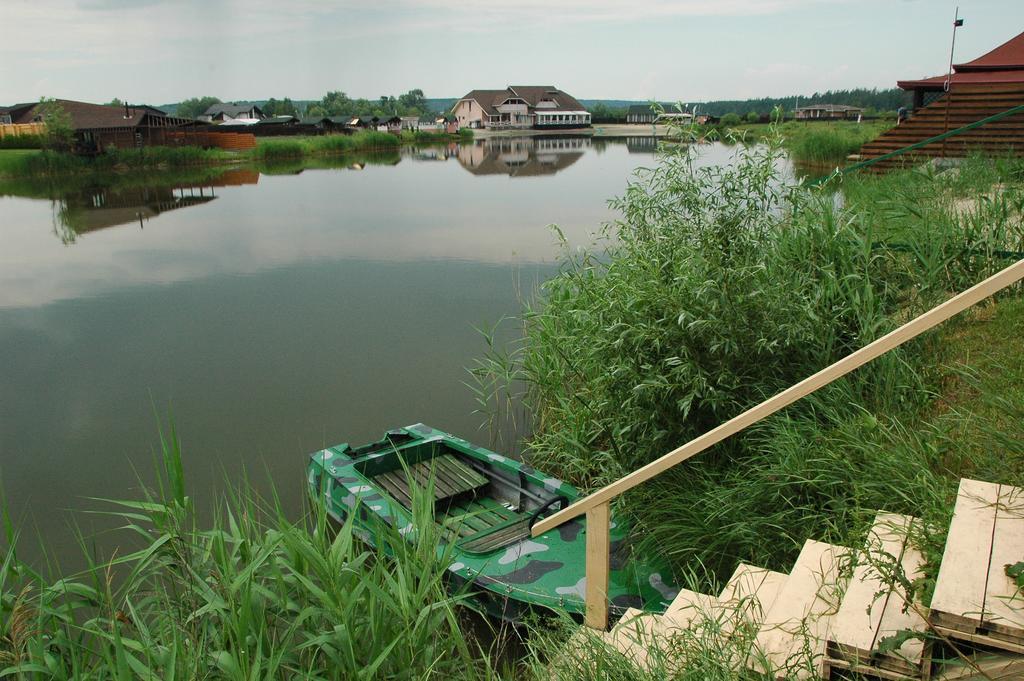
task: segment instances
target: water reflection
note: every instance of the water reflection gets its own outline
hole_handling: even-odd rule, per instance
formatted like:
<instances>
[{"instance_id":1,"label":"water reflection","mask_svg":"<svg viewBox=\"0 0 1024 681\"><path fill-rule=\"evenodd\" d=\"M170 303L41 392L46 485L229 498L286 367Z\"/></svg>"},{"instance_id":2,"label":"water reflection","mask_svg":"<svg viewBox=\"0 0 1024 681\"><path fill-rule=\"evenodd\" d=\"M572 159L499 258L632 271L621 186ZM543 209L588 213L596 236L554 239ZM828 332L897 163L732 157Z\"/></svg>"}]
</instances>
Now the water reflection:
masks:
<instances>
[{"instance_id":1,"label":"water reflection","mask_svg":"<svg viewBox=\"0 0 1024 681\"><path fill-rule=\"evenodd\" d=\"M501 137L478 141L471 145L463 145L458 148L457 158L462 167L475 175L506 175L512 177L526 177L555 174L576 163L592 145L592 137L526 137L522 138Z\"/></svg>"},{"instance_id":2,"label":"water reflection","mask_svg":"<svg viewBox=\"0 0 1024 681\"><path fill-rule=\"evenodd\" d=\"M556 223L571 246L586 244L602 223L615 217L605 200L620 194L652 143L640 139L562 138L492 140L237 169L209 168L145 176L126 174L78 176L59 181L0 180L0 411L0 472L11 513L35 524L61 558L77 553L75 534L63 529L66 515L53 509L96 507L87 497L124 498L151 465L155 414L171 411L184 438L188 472L198 507L208 506L222 485L222 473L269 472L287 508L297 513L303 494L304 453L337 441L368 441L390 426L422 421L485 443L465 369L486 348L478 331L521 311L521 300L556 270L559 244L547 225ZM494 181L465 167L475 158L510 177L539 176L535 181ZM701 149L703 163L728 163L730 150L711 144ZM70 248L53 236L54 211L73 242ZM516 325L506 325L498 344L515 337Z\"/></svg>"},{"instance_id":3,"label":"water reflection","mask_svg":"<svg viewBox=\"0 0 1024 681\"><path fill-rule=\"evenodd\" d=\"M73 243L82 235L120 225L135 224L144 229L145 223L167 212L206 204L217 198L216 188L256 184L259 180L259 172L251 168L230 169L199 182L180 182L172 184L145 184L138 186L88 186L71 189L53 201L54 231L64 244Z\"/></svg>"}]
</instances>

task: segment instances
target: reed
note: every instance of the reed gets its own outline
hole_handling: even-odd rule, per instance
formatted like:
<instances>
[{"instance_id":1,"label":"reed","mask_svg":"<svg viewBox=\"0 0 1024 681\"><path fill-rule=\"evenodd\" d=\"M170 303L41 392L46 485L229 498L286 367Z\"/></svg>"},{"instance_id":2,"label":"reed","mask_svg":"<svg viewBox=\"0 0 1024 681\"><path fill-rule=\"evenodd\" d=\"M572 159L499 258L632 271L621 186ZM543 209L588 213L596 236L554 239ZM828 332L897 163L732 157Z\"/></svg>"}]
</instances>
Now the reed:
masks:
<instances>
[{"instance_id":1,"label":"reed","mask_svg":"<svg viewBox=\"0 0 1024 681\"><path fill-rule=\"evenodd\" d=\"M978 159L949 174L915 171L879 178L846 178L842 203L831 193L789 185L780 173L780 139L764 145L738 146L733 166L706 168L696 163L699 146L667 149L656 168L641 171L622 197L612 203L623 215L589 249L565 251L559 275L544 283L522 318L525 340L510 354L492 351L475 366L481 411L495 416L497 391L514 391L529 412L527 454L535 466L587 489L603 485L721 423L896 327L900 322L1002 268L1005 251L1024 250L1021 183L1012 181L1017 166ZM943 380L944 337L935 331L883 357L815 395L626 496L618 511L633 516L642 548L667 556L681 569L701 566L711 593L740 560L786 569L806 537L837 539L856 533L878 508L912 513L955 490L956 474L997 456L990 451L949 470L931 449L945 447L941 427L914 429L932 409ZM1004 481L1019 480L1017 470L1006 466Z\"/></svg>"},{"instance_id":2,"label":"reed","mask_svg":"<svg viewBox=\"0 0 1024 681\"><path fill-rule=\"evenodd\" d=\"M349 522L334 531L317 503L298 521L286 519L279 506L244 488L228 495L209 527L199 527L185 486L178 441L173 430L162 441L162 467L155 490L142 499L109 501L109 512L123 522L124 545L138 544L139 550L119 553L79 574L50 579L17 560L17 532L6 522L8 548L0 556L0 675L13 678L81 679L306 678L310 679L429 678L475 679L497 677L489 658L465 631L455 610L466 594L446 591L446 562L436 556L437 537L431 522L423 522L413 542L384 525L376 535L377 549L359 542ZM430 514L426 503L416 504L418 514Z\"/></svg>"}]
</instances>

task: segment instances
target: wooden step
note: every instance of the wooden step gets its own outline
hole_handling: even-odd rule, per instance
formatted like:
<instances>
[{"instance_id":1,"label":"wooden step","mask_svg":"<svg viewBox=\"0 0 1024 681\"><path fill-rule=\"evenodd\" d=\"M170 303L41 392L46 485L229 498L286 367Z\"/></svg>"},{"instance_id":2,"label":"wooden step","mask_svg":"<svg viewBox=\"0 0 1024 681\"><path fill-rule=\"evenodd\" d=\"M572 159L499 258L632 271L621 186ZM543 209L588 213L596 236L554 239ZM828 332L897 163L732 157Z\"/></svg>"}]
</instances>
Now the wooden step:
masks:
<instances>
[{"instance_id":1,"label":"wooden step","mask_svg":"<svg viewBox=\"0 0 1024 681\"><path fill-rule=\"evenodd\" d=\"M659 615L634 609L628 610L616 626L605 637L607 644L624 655L639 668L651 671L652 662L657 658L674 666L683 666L682 647L672 646L672 639L687 630L697 637L712 636L717 638L724 649L739 626L756 627L776 600L788 575L745 564L740 564L718 597L682 589L664 614ZM741 667L743 660L737 655L736 666Z\"/></svg>"},{"instance_id":2,"label":"wooden step","mask_svg":"<svg viewBox=\"0 0 1024 681\"><path fill-rule=\"evenodd\" d=\"M924 556L908 542L908 535L918 520L903 515L878 513L864 549L858 553L857 564L838 611L828 640L826 665L830 668L845 669L863 674L879 676L878 670L894 672L897 678L920 678L924 651L923 639L908 639L897 651L878 653L879 644L886 638L904 631L914 631L923 635L927 627L922 607L916 603L908 603L904 584L923 577Z\"/></svg>"},{"instance_id":3,"label":"wooden step","mask_svg":"<svg viewBox=\"0 0 1024 681\"><path fill-rule=\"evenodd\" d=\"M967 659L958 659L939 666L933 677L933 681L1018 681L1024 677L1024 656L985 652L972 655Z\"/></svg>"},{"instance_id":4,"label":"wooden step","mask_svg":"<svg viewBox=\"0 0 1024 681\"><path fill-rule=\"evenodd\" d=\"M807 540L789 576L786 580L775 602L765 615L756 638L756 645L747 662L751 669L778 678L806 678L819 677L824 669L825 643L833 617L838 609L842 589L840 573L841 562L848 558L848 549L812 540Z\"/></svg>"},{"instance_id":5,"label":"wooden step","mask_svg":"<svg viewBox=\"0 0 1024 681\"><path fill-rule=\"evenodd\" d=\"M1024 492L1019 488L974 480L962 479L960 485L957 500L932 600L930 620L939 632L955 638L1024 654L1024 594L1019 592L1013 579L1006 575L1006 566L1024 559Z\"/></svg>"},{"instance_id":6,"label":"wooden step","mask_svg":"<svg viewBox=\"0 0 1024 681\"><path fill-rule=\"evenodd\" d=\"M630 607L611 631L603 634L603 638L608 645L622 654L640 669L649 670L653 660L651 652L656 651L668 650L671 633L667 631L661 615L644 611Z\"/></svg>"}]
</instances>

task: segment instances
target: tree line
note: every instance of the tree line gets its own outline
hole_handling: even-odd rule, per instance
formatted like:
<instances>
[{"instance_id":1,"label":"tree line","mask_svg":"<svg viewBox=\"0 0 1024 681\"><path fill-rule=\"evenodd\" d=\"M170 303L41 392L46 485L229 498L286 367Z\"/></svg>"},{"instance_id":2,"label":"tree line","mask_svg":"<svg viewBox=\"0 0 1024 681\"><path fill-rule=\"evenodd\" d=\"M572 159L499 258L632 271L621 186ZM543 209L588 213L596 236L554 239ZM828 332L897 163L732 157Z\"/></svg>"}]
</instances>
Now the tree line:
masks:
<instances>
[{"instance_id":1,"label":"tree line","mask_svg":"<svg viewBox=\"0 0 1024 681\"><path fill-rule=\"evenodd\" d=\"M356 115L381 115L419 116L432 113L422 89L412 89L406 93L396 96L384 95L374 100L359 98L353 99L341 90L327 92L320 100L297 102L288 97L270 99L259 105L266 116L278 116L287 115L299 117L339 116ZM222 103L222 99L212 96L189 98L177 104L176 115L188 118L196 118L213 105Z\"/></svg>"}]
</instances>

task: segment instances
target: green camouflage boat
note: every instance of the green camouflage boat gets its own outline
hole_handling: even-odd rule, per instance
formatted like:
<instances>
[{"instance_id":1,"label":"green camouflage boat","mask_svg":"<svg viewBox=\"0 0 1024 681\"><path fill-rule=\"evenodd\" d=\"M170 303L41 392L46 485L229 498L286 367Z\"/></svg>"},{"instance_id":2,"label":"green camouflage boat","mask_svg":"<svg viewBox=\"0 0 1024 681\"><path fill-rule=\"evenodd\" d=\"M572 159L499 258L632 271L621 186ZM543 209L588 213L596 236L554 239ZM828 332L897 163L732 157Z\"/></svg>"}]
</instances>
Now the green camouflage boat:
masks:
<instances>
[{"instance_id":1,"label":"green camouflage boat","mask_svg":"<svg viewBox=\"0 0 1024 681\"><path fill-rule=\"evenodd\" d=\"M472 604L480 610L515 622L536 607L579 615L584 614L586 521L581 517L532 539L529 528L539 518L569 505L580 496L573 486L543 474L528 465L477 446L445 432L420 424L389 431L381 440L355 448L343 443L311 454L307 480L312 496L340 523L355 511L355 528L370 545L383 522L407 536L414 528L411 500L416 488L427 490L433 484L434 518L450 546L438 546L438 554L452 560L448 573L455 585L471 584ZM662 613L678 591L667 579L669 573L632 557L625 528L613 519L611 525L611 569L609 593L611 615L620 615L630 606Z\"/></svg>"}]
</instances>

